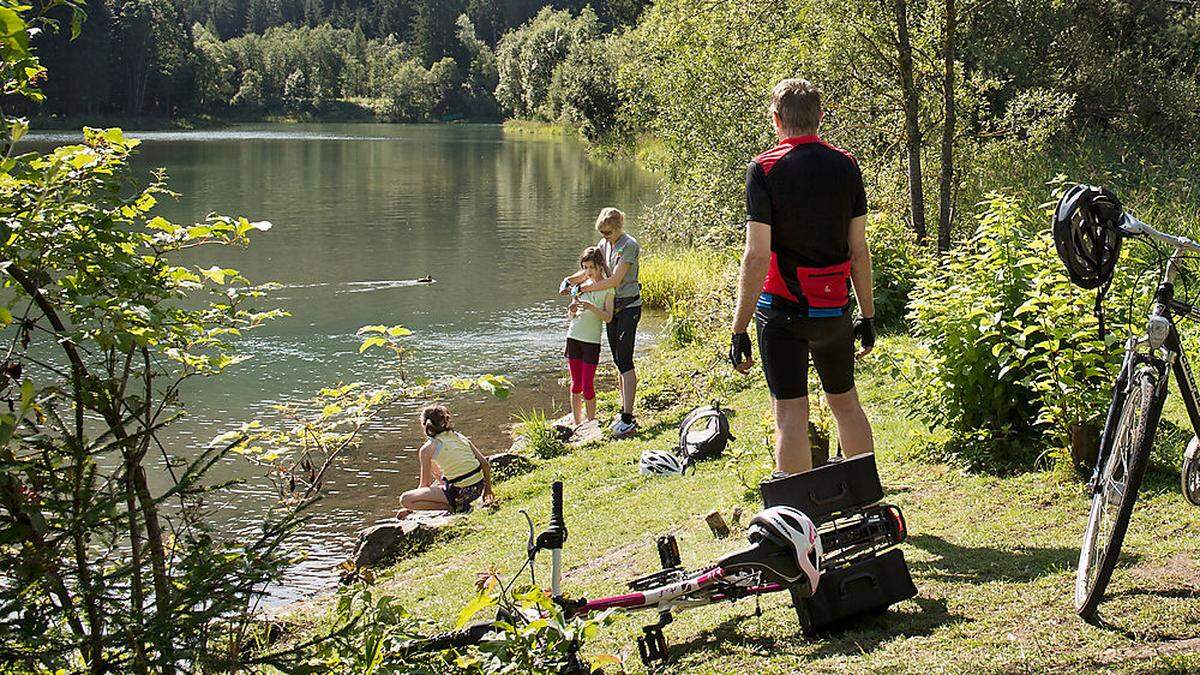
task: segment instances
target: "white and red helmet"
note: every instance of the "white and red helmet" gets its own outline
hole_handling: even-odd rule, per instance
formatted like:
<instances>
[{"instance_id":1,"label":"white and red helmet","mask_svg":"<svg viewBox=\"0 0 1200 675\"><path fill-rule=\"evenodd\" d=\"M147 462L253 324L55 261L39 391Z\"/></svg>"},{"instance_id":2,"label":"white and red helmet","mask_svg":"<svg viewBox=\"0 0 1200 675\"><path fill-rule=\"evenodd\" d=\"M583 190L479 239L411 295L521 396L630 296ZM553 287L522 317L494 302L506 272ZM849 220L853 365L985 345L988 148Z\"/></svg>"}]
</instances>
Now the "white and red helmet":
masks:
<instances>
[{"instance_id":1,"label":"white and red helmet","mask_svg":"<svg viewBox=\"0 0 1200 675\"><path fill-rule=\"evenodd\" d=\"M752 542L766 538L793 551L797 565L813 591L817 588L823 551L820 537L816 526L806 514L795 508L788 506L772 506L760 512L752 518L749 524L748 533Z\"/></svg>"}]
</instances>

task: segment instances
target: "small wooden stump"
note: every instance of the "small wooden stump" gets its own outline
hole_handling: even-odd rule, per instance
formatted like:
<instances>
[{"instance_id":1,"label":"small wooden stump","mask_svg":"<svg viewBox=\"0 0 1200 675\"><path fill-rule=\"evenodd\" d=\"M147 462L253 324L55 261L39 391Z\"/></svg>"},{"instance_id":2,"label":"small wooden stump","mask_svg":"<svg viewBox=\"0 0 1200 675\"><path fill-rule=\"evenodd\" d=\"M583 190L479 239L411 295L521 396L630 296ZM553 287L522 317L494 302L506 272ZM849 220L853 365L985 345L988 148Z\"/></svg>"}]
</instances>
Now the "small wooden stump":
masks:
<instances>
[{"instance_id":1,"label":"small wooden stump","mask_svg":"<svg viewBox=\"0 0 1200 675\"><path fill-rule=\"evenodd\" d=\"M714 510L704 518L716 538L722 539L728 537L731 533L729 528L724 519L718 511Z\"/></svg>"}]
</instances>

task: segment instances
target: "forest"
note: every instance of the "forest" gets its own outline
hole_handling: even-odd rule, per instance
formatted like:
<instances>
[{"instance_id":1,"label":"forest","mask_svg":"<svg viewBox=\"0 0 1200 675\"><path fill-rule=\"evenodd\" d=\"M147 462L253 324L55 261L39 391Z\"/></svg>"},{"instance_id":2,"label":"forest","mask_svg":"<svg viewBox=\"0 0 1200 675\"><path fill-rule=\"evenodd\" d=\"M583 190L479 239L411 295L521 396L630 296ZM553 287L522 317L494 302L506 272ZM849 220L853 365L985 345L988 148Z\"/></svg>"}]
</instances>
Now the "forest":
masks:
<instances>
[{"instance_id":1,"label":"forest","mask_svg":"<svg viewBox=\"0 0 1200 675\"><path fill-rule=\"evenodd\" d=\"M269 113L326 117L349 114L398 121L467 117L497 119L495 50L503 35L527 22L545 7L579 16L587 6L588 30L596 35L634 22L646 3L642 0L616 0L604 3L454 0L89 0L75 40L70 31L44 31L33 41L50 76L45 88L46 100L39 112L52 114L178 117L201 114L248 117ZM55 18L66 24L72 12L60 7Z\"/></svg>"}]
</instances>

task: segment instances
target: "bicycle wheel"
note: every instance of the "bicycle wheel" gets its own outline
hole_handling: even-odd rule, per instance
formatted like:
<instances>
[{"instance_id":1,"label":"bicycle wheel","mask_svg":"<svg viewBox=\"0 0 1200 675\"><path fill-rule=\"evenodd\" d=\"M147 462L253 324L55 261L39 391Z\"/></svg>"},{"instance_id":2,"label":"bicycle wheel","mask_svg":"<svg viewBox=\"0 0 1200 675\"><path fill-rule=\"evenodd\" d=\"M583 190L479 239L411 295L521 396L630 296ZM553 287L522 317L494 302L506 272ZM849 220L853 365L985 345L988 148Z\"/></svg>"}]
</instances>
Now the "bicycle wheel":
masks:
<instances>
[{"instance_id":1,"label":"bicycle wheel","mask_svg":"<svg viewBox=\"0 0 1200 675\"><path fill-rule=\"evenodd\" d=\"M1165 387L1159 388L1160 373L1152 366L1143 366L1134 373L1131 387L1114 430L1112 446L1098 479L1084 536L1078 565L1074 602L1078 614L1086 620L1092 619L1103 596L1117 562L1148 458L1165 395Z\"/></svg>"}]
</instances>

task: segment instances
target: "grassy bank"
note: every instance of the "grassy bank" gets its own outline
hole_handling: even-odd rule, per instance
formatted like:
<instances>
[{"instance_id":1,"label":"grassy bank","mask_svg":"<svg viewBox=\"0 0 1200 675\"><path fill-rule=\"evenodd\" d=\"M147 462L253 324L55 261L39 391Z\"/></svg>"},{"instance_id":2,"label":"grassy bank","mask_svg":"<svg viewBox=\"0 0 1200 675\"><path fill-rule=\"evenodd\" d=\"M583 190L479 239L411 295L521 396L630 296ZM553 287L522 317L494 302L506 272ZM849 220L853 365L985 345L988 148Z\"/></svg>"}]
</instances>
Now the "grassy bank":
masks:
<instances>
[{"instance_id":1,"label":"grassy bank","mask_svg":"<svg viewBox=\"0 0 1200 675\"><path fill-rule=\"evenodd\" d=\"M524 119L510 119L503 122L503 133L522 137L552 139L561 139L571 133L566 127L560 124Z\"/></svg>"},{"instance_id":2,"label":"grassy bank","mask_svg":"<svg viewBox=\"0 0 1200 675\"><path fill-rule=\"evenodd\" d=\"M151 131L166 130L184 130L218 128L229 125L230 120L204 116L196 116L175 118L156 116L134 116L105 114L88 116L39 115L31 118L30 127L36 131L78 131L84 127L106 128L117 127L127 130Z\"/></svg>"},{"instance_id":3,"label":"grassy bank","mask_svg":"<svg viewBox=\"0 0 1200 675\"><path fill-rule=\"evenodd\" d=\"M904 548L920 595L835 633L812 639L802 637L786 596L767 596L757 617L753 600L681 612L666 631L676 660L666 672L950 672L1077 671L1083 668L1133 672L1200 669L1200 560L1200 511L1187 506L1178 493L1178 471L1161 464L1152 469L1134 517L1123 558L1095 627L1078 620L1071 607L1074 570L1088 505L1080 485L1043 470L1003 476L969 472L938 454L939 439L907 416L901 389L889 374L892 360L914 349L910 337L887 337L860 368L860 390L876 431L878 460L888 500L903 507L912 536ZM656 569L655 536L670 532L678 538L686 567L696 568L743 544L740 529L733 540L714 540L702 518L711 510L758 509L756 482L769 470L769 400L760 375L742 378L723 365L717 343L691 341L681 345L668 339L641 363L643 431L633 439L599 443L541 463L534 472L498 485L502 508L496 513L475 512L451 537L379 574L377 588L416 615L435 618L448 629L475 593L477 574L492 570L508 577L522 567L526 532L522 509L544 524L548 515L549 485L555 478L565 480L570 538L567 546L565 584L568 593L590 597L622 593L626 581ZM669 449L676 441L676 425L686 408L717 398L730 408L736 442L727 459L710 462L686 478L651 479L639 476L634 465L643 449ZM647 300L660 307L705 306L701 271L724 267L689 254L669 257L676 272L648 260L645 270ZM651 615L630 613L588 645L588 653L620 655L628 672L643 672L634 643ZM320 609L306 613L306 621L328 621ZM1173 405L1167 417L1182 424L1184 412Z\"/></svg>"},{"instance_id":4,"label":"grassy bank","mask_svg":"<svg viewBox=\"0 0 1200 675\"><path fill-rule=\"evenodd\" d=\"M785 597L768 597L758 618L752 602L708 607L680 614L667 631L678 659L669 672L921 671L936 672L1062 671L1099 668L1136 672L1200 668L1195 627L1200 620L1200 568L1193 553L1200 545L1200 511L1186 507L1176 488L1177 476L1161 470L1151 476L1133 522L1124 563L1116 575L1098 627L1085 624L1074 616L1070 602L1079 540L1086 516L1086 502L1079 484L1063 483L1043 471L1004 477L966 473L953 464L927 458L928 434L901 414L896 388L879 365L910 346L904 338L891 338L862 370L861 389L876 430L880 470L889 497L907 513L912 539L904 547L920 596L829 636L809 640L798 634L796 619ZM495 514L475 513L459 535L381 574L378 587L417 615L442 618L447 627L474 594L476 574L493 568L509 575L521 567L525 533L521 508L545 523L550 481L565 480L569 529L565 583L570 593L587 596L622 593L624 581L656 568L655 536L671 531L678 537L686 566L700 567L741 542L713 540L702 518L710 509L757 508L753 484L765 469L764 416L769 402L759 377L748 386L720 372L704 384L726 392L726 402L734 411L733 430L748 457L737 463L710 462L685 479L650 479L637 476L634 464L642 450L673 445L678 411L690 404L687 381L717 365L704 349L660 350L647 369L656 384L672 383L681 393L680 405L646 416L646 430L635 439L599 444L542 464L535 472L499 485L503 508ZM622 655L630 672L642 672L633 643L648 615L628 615L606 631L589 649Z\"/></svg>"},{"instance_id":5,"label":"grassy bank","mask_svg":"<svg viewBox=\"0 0 1200 675\"><path fill-rule=\"evenodd\" d=\"M333 101L324 101L317 105L293 110L232 111L219 115L198 115L183 117L117 115L107 114L87 116L77 115L36 115L31 118L31 128L38 130L78 130L83 127L118 127L131 130L181 130L219 128L239 123L388 123L384 112L386 102L382 99L352 98ZM446 118L442 122L496 122L488 119L474 120ZM531 131L517 131L513 133L534 133Z\"/></svg>"}]
</instances>

